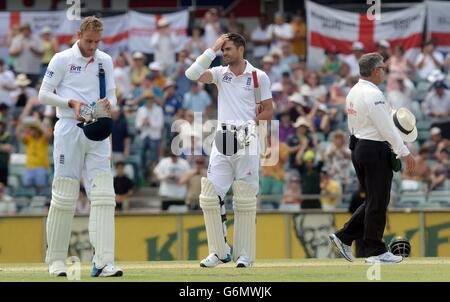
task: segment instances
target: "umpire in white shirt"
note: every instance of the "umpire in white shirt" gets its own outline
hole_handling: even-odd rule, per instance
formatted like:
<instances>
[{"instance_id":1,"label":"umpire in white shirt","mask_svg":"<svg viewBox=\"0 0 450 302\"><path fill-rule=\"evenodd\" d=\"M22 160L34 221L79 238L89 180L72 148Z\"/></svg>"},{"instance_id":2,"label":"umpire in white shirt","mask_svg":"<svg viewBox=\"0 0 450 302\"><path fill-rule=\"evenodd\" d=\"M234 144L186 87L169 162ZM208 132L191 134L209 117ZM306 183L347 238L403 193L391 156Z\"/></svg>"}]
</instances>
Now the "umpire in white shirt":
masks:
<instances>
[{"instance_id":1,"label":"umpire in white shirt","mask_svg":"<svg viewBox=\"0 0 450 302\"><path fill-rule=\"evenodd\" d=\"M366 200L356 211L342 229L329 236L331 241L348 261L353 261L351 250L351 243L358 238L363 238L367 263L382 262L401 262L403 257L394 255L388 251L382 239L386 221L386 214L390 198L391 183L393 175L393 166L391 158L392 151L399 158L405 159L407 171L413 171L415 167L415 160L403 142L403 137L414 135L413 129L405 129L400 126L397 118L394 123L391 107L378 87L384 80L386 67L380 54L376 53L370 53L362 56L359 61L361 79L350 91L346 99L346 109L348 116L348 124L351 135L350 146L352 153L352 160L359 181L366 194Z\"/></svg>"}]
</instances>

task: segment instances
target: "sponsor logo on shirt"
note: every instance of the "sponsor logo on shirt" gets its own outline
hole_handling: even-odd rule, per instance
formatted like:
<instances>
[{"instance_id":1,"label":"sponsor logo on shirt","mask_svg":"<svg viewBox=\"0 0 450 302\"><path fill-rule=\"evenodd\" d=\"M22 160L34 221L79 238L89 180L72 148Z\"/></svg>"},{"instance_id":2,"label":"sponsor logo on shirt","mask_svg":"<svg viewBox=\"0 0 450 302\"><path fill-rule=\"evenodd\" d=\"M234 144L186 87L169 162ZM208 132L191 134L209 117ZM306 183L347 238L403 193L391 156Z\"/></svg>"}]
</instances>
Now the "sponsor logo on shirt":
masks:
<instances>
[{"instance_id":1,"label":"sponsor logo on shirt","mask_svg":"<svg viewBox=\"0 0 450 302\"><path fill-rule=\"evenodd\" d=\"M69 67L69 73L80 73L81 71L82 66L81 68L81 66L77 66L73 64L70 64Z\"/></svg>"},{"instance_id":2,"label":"sponsor logo on shirt","mask_svg":"<svg viewBox=\"0 0 450 302\"><path fill-rule=\"evenodd\" d=\"M350 102L349 106L346 111L347 111L347 114L350 115L357 115L357 111L353 108L353 104L354 103Z\"/></svg>"},{"instance_id":3,"label":"sponsor logo on shirt","mask_svg":"<svg viewBox=\"0 0 450 302\"><path fill-rule=\"evenodd\" d=\"M374 105L385 104L385 102L383 101L378 101L374 103Z\"/></svg>"},{"instance_id":4,"label":"sponsor logo on shirt","mask_svg":"<svg viewBox=\"0 0 450 302\"><path fill-rule=\"evenodd\" d=\"M229 73L226 73L223 75L222 82L228 83L231 83L232 78L230 74Z\"/></svg>"},{"instance_id":5,"label":"sponsor logo on shirt","mask_svg":"<svg viewBox=\"0 0 450 302\"><path fill-rule=\"evenodd\" d=\"M45 75L46 77L51 78L53 77L54 73L54 72L48 69L47 68Z\"/></svg>"}]
</instances>

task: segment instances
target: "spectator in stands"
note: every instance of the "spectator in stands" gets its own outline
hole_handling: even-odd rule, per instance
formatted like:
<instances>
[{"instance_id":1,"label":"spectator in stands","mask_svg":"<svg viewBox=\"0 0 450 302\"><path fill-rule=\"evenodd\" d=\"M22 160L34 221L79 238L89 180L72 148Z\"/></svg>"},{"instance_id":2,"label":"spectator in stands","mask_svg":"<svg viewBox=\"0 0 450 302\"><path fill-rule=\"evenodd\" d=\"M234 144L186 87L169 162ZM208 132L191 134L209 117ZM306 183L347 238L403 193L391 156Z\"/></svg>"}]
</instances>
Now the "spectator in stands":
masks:
<instances>
[{"instance_id":1,"label":"spectator in stands","mask_svg":"<svg viewBox=\"0 0 450 302\"><path fill-rule=\"evenodd\" d=\"M168 71L169 77L172 80L176 83L176 93L181 96L184 96L190 89L191 82L185 75L185 70L192 64L192 60L188 56L188 52L185 50L183 50L178 53L178 58L177 62L170 67Z\"/></svg>"},{"instance_id":2,"label":"spectator in stands","mask_svg":"<svg viewBox=\"0 0 450 302\"><path fill-rule=\"evenodd\" d=\"M154 83L155 78L153 74L148 74L145 78L142 84L142 87L138 87L134 92L134 98L131 100L130 105L141 107L145 104L148 98L153 98L160 106L164 106L163 95L163 91L158 87Z\"/></svg>"},{"instance_id":3,"label":"spectator in stands","mask_svg":"<svg viewBox=\"0 0 450 302\"><path fill-rule=\"evenodd\" d=\"M145 56L143 53L139 52L135 52L132 57L133 61L132 60L133 63L131 67L131 82L135 87L139 87L143 82L146 77L149 73L149 70L145 63Z\"/></svg>"},{"instance_id":4,"label":"spectator in stands","mask_svg":"<svg viewBox=\"0 0 450 302\"><path fill-rule=\"evenodd\" d=\"M441 189L449 189L450 171L449 152L447 149L443 149L440 153L438 160L438 164L431 168L431 177L430 190Z\"/></svg>"},{"instance_id":5,"label":"spectator in stands","mask_svg":"<svg viewBox=\"0 0 450 302\"><path fill-rule=\"evenodd\" d=\"M402 181L401 184L401 188L404 192L410 190L415 191L423 189L427 186L430 180L430 167L428 161L428 152L427 148L422 147L419 151L419 153L416 157L416 166L415 171L411 173L405 170L403 172L401 177Z\"/></svg>"},{"instance_id":6,"label":"spectator in stands","mask_svg":"<svg viewBox=\"0 0 450 302\"><path fill-rule=\"evenodd\" d=\"M15 82L15 77L13 72L7 69L7 68L4 61L1 57L0 60L0 103L2 104L6 104L7 106L11 106L13 105L11 96L10 93L16 89Z\"/></svg>"},{"instance_id":7,"label":"spectator in stands","mask_svg":"<svg viewBox=\"0 0 450 302\"><path fill-rule=\"evenodd\" d=\"M19 36L20 34L20 25L16 24L9 26L9 28L8 33L6 37L6 46L9 50L15 37ZM14 72L14 69L16 57L8 53L8 56L6 60L6 64L10 70Z\"/></svg>"},{"instance_id":8,"label":"spectator in stands","mask_svg":"<svg viewBox=\"0 0 450 302\"><path fill-rule=\"evenodd\" d=\"M247 41L248 39L249 41L250 35L246 29L245 25L243 22L239 22L239 17L238 19L236 15L233 11L228 14L228 32L237 33L244 37Z\"/></svg>"},{"instance_id":9,"label":"spectator in stands","mask_svg":"<svg viewBox=\"0 0 450 302\"><path fill-rule=\"evenodd\" d=\"M144 106L139 108L136 114L136 128L142 141L141 158L141 166L144 179L151 182L151 172L158 161L160 144L164 122L163 109L157 104L154 96L149 95ZM150 154L148 163L147 159L147 152L151 153Z\"/></svg>"},{"instance_id":10,"label":"spectator in stands","mask_svg":"<svg viewBox=\"0 0 450 302\"><path fill-rule=\"evenodd\" d=\"M177 38L174 34L169 27L169 23L167 19L162 18L157 21L157 32L152 35L151 39L150 44L154 51L154 61L161 65L161 73L165 74L166 70L175 62L175 50L177 47L178 42Z\"/></svg>"},{"instance_id":11,"label":"spectator in stands","mask_svg":"<svg viewBox=\"0 0 450 302\"><path fill-rule=\"evenodd\" d=\"M444 62L444 57L440 52L435 50L435 46L433 41L429 40L429 41L425 42L422 48L422 51L417 58L415 64L417 69L417 73L420 79L426 80L430 73L437 69L438 70L442 70Z\"/></svg>"},{"instance_id":12,"label":"spectator in stands","mask_svg":"<svg viewBox=\"0 0 450 302\"><path fill-rule=\"evenodd\" d=\"M386 40L383 39L376 43L377 50L375 51L379 53L383 56L385 62L390 58L391 54L391 47L390 43Z\"/></svg>"},{"instance_id":13,"label":"spectator in stands","mask_svg":"<svg viewBox=\"0 0 450 302\"><path fill-rule=\"evenodd\" d=\"M297 167L301 176L301 190L303 195L320 195L321 191L320 184L320 171L322 170L324 157L322 153L319 160L316 164L315 161L315 154L314 149L308 148L308 143L305 141L303 141L299 151L297 152L296 157L296 161ZM310 198L306 198L303 196L301 204L301 209L317 208L321 208L321 204L319 199L315 197Z\"/></svg>"},{"instance_id":14,"label":"spectator in stands","mask_svg":"<svg viewBox=\"0 0 450 302\"><path fill-rule=\"evenodd\" d=\"M128 157L130 153L130 147L131 139L128 131L128 127L126 119L124 115L119 107L113 107L111 111L111 115L113 122L112 133L112 159L113 163L120 161L125 161Z\"/></svg>"},{"instance_id":15,"label":"spectator in stands","mask_svg":"<svg viewBox=\"0 0 450 302\"><path fill-rule=\"evenodd\" d=\"M338 180L331 178L329 173L326 169L322 168L320 175L320 181L321 195L325 195L320 200L321 205L323 210L332 210L336 208L336 206L342 202L342 185Z\"/></svg>"},{"instance_id":16,"label":"spectator in stands","mask_svg":"<svg viewBox=\"0 0 450 302\"><path fill-rule=\"evenodd\" d=\"M48 154L48 144L53 134L49 130L44 128L40 121L38 121L33 117L29 116L26 108L19 119L18 127L16 129L16 136L25 144L26 160L22 183L27 187L35 187L38 193L47 185L47 171L49 167Z\"/></svg>"},{"instance_id":17,"label":"spectator in stands","mask_svg":"<svg viewBox=\"0 0 450 302\"><path fill-rule=\"evenodd\" d=\"M164 88L164 104L163 108L164 112L164 133L165 147L170 149L170 144L172 140L173 135L171 131L172 124L176 118L180 113L183 107L183 102L182 97L176 91L176 87L174 82L170 79L166 81L166 85Z\"/></svg>"},{"instance_id":18,"label":"spectator in stands","mask_svg":"<svg viewBox=\"0 0 450 302\"><path fill-rule=\"evenodd\" d=\"M0 215L15 215L17 210L16 205L12 197L7 194L5 189L5 185L1 182L0 183Z\"/></svg>"},{"instance_id":19,"label":"spectator in stands","mask_svg":"<svg viewBox=\"0 0 450 302\"><path fill-rule=\"evenodd\" d=\"M132 60L127 52L122 52L117 57L114 62L114 79L117 87L116 92L118 100L121 96L125 98L129 98L131 94L131 64L133 64Z\"/></svg>"},{"instance_id":20,"label":"spectator in stands","mask_svg":"<svg viewBox=\"0 0 450 302\"><path fill-rule=\"evenodd\" d=\"M20 34L13 39L9 50L9 54L15 57L14 70L17 73L21 73L26 74L29 79L32 86L34 86L39 78L41 71L41 60L44 50L42 43L40 39L32 35L31 26L27 23L20 26Z\"/></svg>"},{"instance_id":21,"label":"spectator in stands","mask_svg":"<svg viewBox=\"0 0 450 302\"><path fill-rule=\"evenodd\" d=\"M322 75L329 78L334 79L338 76L342 63L342 62L338 56L339 53L337 49L334 45L330 45L325 51L325 55L326 55L321 65L320 71Z\"/></svg>"},{"instance_id":22,"label":"spectator in stands","mask_svg":"<svg viewBox=\"0 0 450 302\"><path fill-rule=\"evenodd\" d=\"M278 162L274 165L266 165L262 167L262 172L260 192L261 195L282 195L284 190L285 172L285 163L287 162L289 155L289 148L286 144L279 141L277 136L269 136L268 144L264 158L269 159L278 151ZM275 200L271 202L278 208L279 202Z\"/></svg>"},{"instance_id":23,"label":"spectator in stands","mask_svg":"<svg viewBox=\"0 0 450 302\"><path fill-rule=\"evenodd\" d=\"M160 182L159 194L163 199L163 210L168 208L170 204L178 203L182 202L183 204L186 197L187 191L187 184L181 184L180 181L181 177L187 173L191 168L186 160L178 157L172 153L169 149L166 154L168 155L160 161L155 168L154 172Z\"/></svg>"},{"instance_id":24,"label":"spectator in stands","mask_svg":"<svg viewBox=\"0 0 450 302\"><path fill-rule=\"evenodd\" d=\"M450 139L450 92L446 84L442 81L438 81L433 84L433 88L427 95L424 102L422 104L425 114L432 118L432 127L437 127L441 129L442 135L445 139Z\"/></svg>"},{"instance_id":25,"label":"spectator in stands","mask_svg":"<svg viewBox=\"0 0 450 302\"><path fill-rule=\"evenodd\" d=\"M306 33L307 35L306 26L306 22L304 21L304 17L302 12L298 12L292 17L291 27L293 35L292 40L292 44L293 52L296 56L304 58L306 58Z\"/></svg>"},{"instance_id":26,"label":"spectator in stands","mask_svg":"<svg viewBox=\"0 0 450 302\"><path fill-rule=\"evenodd\" d=\"M297 174L288 178L288 182L283 194L282 201L283 204L301 204L300 178Z\"/></svg>"},{"instance_id":27,"label":"spectator in stands","mask_svg":"<svg viewBox=\"0 0 450 302\"><path fill-rule=\"evenodd\" d=\"M268 30L270 39L272 40L271 46L271 50L275 48L280 48L282 43L282 42L286 42L290 43L294 36L292 30L291 25L285 22L284 15L278 11L275 16L274 24L270 25Z\"/></svg>"},{"instance_id":28,"label":"spectator in stands","mask_svg":"<svg viewBox=\"0 0 450 302\"><path fill-rule=\"evenodd\" d=\"M415 87L413 83L409 78L399 75L397 79L395 79L396 85L389 91L388 91L386 96L391 105L393 109L398 109L401 107L405 107L409 110L412 111L413 96L415 92Z\"/></svg>"},{"instance_id":29,"label":"spectator in stands","mask_svg":"<svg viewBox=\"0 0 450 302\"><path fill-rule=\"evenodd\" d=\"M266 14L261 14L259 18L259 25L252 31L250 39L253 45L253 57L255 62L261 62L263 58L269 51L269 47L271 42L268 30L268 18Z\"/></svg>"},{"instance_id":30,"label":"spectator in stands","mask_svg":"<svg viewBox=\"0 0 450 302\"><path fill-rule=\"evenodd\" d=\"M120 161L115 164L116 171L113 182L114 182L114 189L116 196L116 210L128 210L128 205L123 203L126 203L133 194L133 190L134 184L132 180L125 174L125 162Z\"/></svg>"},{"instance_id":31,"label":"spectator in stands","mask_svg":"<svg viewBox=\"0 0 450 302\"><path fill-rule=\"evenodd\" d=\"M277 73L273 70L274 60L272 56L271 55L268 55L264 56L261 63L262 63L262 69L268 76L272 84L276 83L277 82L281 79L281 75Z\"/></svg>"},{"instance_id":32,"label":"spectator in stands","mask_svg":"<svg viewBox=\"0 0 450 302\"><path fill-rule=\"evenodd\" d=\"M439 153L443 146L447 140L443 138L441 133L442 133L440 128L436 127L432 127L430 130L431 139L425 142L422 147L426 149L428 152L428 158L431 159L436 159L439 157Z\"/></svg>"},{"instance_id":33,"label":"spectator in stands","mask_svg":"<svg viewBox=\"0 0 450 302\"><path fill-rule=\"evenodd\" d=\"M11 135L7 129L7 125L5 117L0 116L0 182L6 186L8 185L9 167L9 163L10 155L13 151L13 146L11 143Z\"/></svg>"},{"instance_id":34,"label":"spectator in stands","mask_svg":"<svg viewBox=\"0 0 450 302\"><path fill-rule=\"evenodd\" d=\"M76 205L76 214L79 215L88 215L90 212L90 203L88 199L86 191L84 187L85 186L80 186L79 196Z\"/></svg>"},{"instance_id":35,"label":"spectator in stands","mask_svg":"<svg viewBox=\"0 0 450 302\"><path fill-rule=\"evenodd\" d=\"M283 42L281 45L282 57L281 61L281 65L288 66L289 70L288 69L289 73L292 73L292 69L299 63L299 60L297 55L293 53L292 48L292 44L287 42Z\"/></svg>"},{"instance_id":36,"label":"spectator in stands","mask_svg":"<svg viewBox=\"0 0 450 302\"><path fill-rule=\"evenodd\" d=\"M321 133L323 134L326 139L330 130L331 121L335 113L335 109L332 110L327 108L328 107L324 104L316 104L313 108L311 112L311 113L313 117L313 129L314 127L316 133Z\"/></svg>"},{"instance_id":37,"label":"spectator in stands","mask_svg":"<svg viewBox=\"0 0 450 302\"><path fill-rule=\"evenodd\" d=\"M214 45L215 41L224 33L229 32L225 25L220 19L219 12L216 8L212 8L206 12L202 21L202 27L204 28L205 34L204 40L206 45ZM210 66L211 67L220 66L222 59L222 54L221 50L216 52L216 57L213 61Z\"/></svg>"},{"instance_id":38,"label":"spectator in stands","mask_svg":"<svg viewBox=\"0 0 450 302\"><path fill-rule=\"evenodd\" d=\"M179 137L183 139L181 148L181 152L180 157L188 161L188 162L193 167L198 156L207 156L208 154L203 147L202 142L202 138L201 133L196 132L191 129L190 135L185 134L183 130Z\"/></svg>"},{"instance_id":39,"label":"spectator in stands","mask_svg":"<svg viewBox=\"0 0 450 302\"><path fill-rule=\"evenodd\" d=\"M338 81L333 84L332 85L330 89L330 103L336 105L340 106L342 108L346 107L345 106L346 97L351 88L358 82L359 78L356 76L352 76L348 75L348 76L342 78ZM341 67L341 71L344 69L348 69L348 65L344 64Z\"/></svg>"},{"instance_id":40,"label":"spectator in stands","mask_svg":"<svg viewBox=\"0 0 450 302\"><path fill-rule=\"evenodd\" d=\"M166 80L163 74L163 69L164 71L163 65L156 61L149 64L149 70L151 75L153 75L154 79L154 85L162 90L164 89Z\"/></svg>"},{"instance_id":41,"label":"spectator in stands","mask_svg":"<svg viewBox=\"0 0 450 302\"><path fill-rule=\"evenodd\" d=\"M42 29L41 34L41 41L42 45L43 53L41 60L41 70L40 77L43 78L47 69L47 67L53 55L59 51L59 44L57 40L58 39L53 38L51 34L51 28L47 26Z\"/></svg>"},{"instance_id":42,"label":"spectator in stands","mask_svg":"<svg viewBox=\"0 0 450 302\"><path fill-rule=\"evenodd\" d=\"M310 73L309 73L305 80L305 85L306 87L307 85L310 90L310 96L314 102L326 103L327 91L326 87L324 85L320 84L320 76L318 72L312 72Z\"/></svg>"},{"instance_id":43,"label":"spectator in stands","mask_svg":"<svg viewBox=\"0 0 450 302\"><path fill-rule=\"evenodd\" d=\"M291 121L289 112L282 112L279 118L280 122L279 123L279 140L282 144L283 143L287 142L288 137L292 136L290 135L295 135L296 130L293 126L292 121Z\"/></svg>"},{"instance_id":44,"label":"spectator in stands","mask_svg":"<svg viewBox=\"0 0 450 302\"><path fill-rule=\"evenodd\" d=\"M211 98L206 92L201 85L202 84L195 81L191 82L191 90L184 95L183 108L195 112L202 112L205 118L207 117L210 110L210 107L212 103Z\"/></svg>"},{"instance_id":45,"label":"spectator in stands","mask_svg":"<svg viewBox=\"0 0 450 302\"><path fill-rule=\"evenodd\" d=\"M361 57L364 53L364 44L358 41L354 41L352 45L352 54L344 57L343 61L349 66L350 70L350 75L353 76L359 76L359 64L358 62Z\"/></svg>"},{"instance_id":46,"label":"spectator in stands","mask_svg":"<svg viewBox=\"0 0 450 302\"><path fill-rule=\"evenodd\" d=\"M31 80L27 78L27 74L19 74L16 78L15 84L18 88L10 94L15 102L15 110L13 114L14 116L18 116L30 99L37 97L37 91L35 88L27 86L31 84Z\"/></svg>"},{"instance_id":47,"label":"spectator in stands","mask_svg":"<svg viewBox=\"0 0 450 302\"><path fill-rule=\"evenodd\" d=\"M194 26L191 31L191 36L187 41L184 47L185 53L189 58L193 61L204 52L207 48L207 46L204 39L204 29L198 26Z\"/></svg>"},{"instance_id":48,"label":"spectator in stands","mask_svg":"<svg viewBox=\"0 0 450 302\"><path fill-rule=\"evenodd\" d=\"M399 86L398 81L400 78L404 79L408 78L408 74L412 74L415 70L415 66L404 56L404 48L400 45L396 45L393 49L393 54L386 62L387 67L389 71L387 78L387 86L386 90L388 93L393 90Z\"/></svg>"},{"instance_id":49,"label":"spectator in stands","mask_svg":"<svg viewBox=\"0 0 450 302\"><path fill-rule=\"evenodd\" d=\"M337 130L333 133L331 142L328 147L326 151L327 165L328 172L332 179L340 180L343 187L343 191L346 191L346 186L350 184L351 180L351 154L346 144L344 131L340 130Z\"/></svg>"},{"instance_id":50,"label":"spectator in stands","mask_svg":"<svg viewBox=\"0 0 450 302\"><path fill-rule=\"evenodd\" d=\"M311 131L311 123L307 122L305 118L301 116L297 120L293 125L296 129L296 133L287 138L287 144L289 147L289 154L290 152L289 161L289 165L290 169L297 169L296 159L296 155L304 144L311 149L315 147L310 131Z\"/></svg>"},{"instance_id":51,"label":"spectator in stands","mask_svg":"<svg viewBox=\"0 0 450 302\"><path fill-rule=\"evenodd\" d=\"M195 156L195 162L193 168L185 173L179 180L179 185L187 185L187 192L186 196L185 203L190 210L200 210L199 201L199 197L201 189L201 178L207 176L206 163L206 156Z\"/></svg>"}]
</instances>

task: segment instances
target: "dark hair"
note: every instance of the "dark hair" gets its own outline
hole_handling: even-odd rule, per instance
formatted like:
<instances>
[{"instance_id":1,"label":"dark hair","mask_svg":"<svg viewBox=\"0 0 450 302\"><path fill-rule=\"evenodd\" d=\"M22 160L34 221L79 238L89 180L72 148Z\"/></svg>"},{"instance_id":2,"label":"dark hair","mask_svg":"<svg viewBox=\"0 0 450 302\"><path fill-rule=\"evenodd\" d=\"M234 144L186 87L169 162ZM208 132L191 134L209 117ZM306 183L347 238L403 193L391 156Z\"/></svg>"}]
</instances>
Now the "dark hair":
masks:
<instances>
[{"instance_id":1,"label":"dark hair","mask_svg":"<svg viewBox=\"0 0 450 302\"><path fill-rule=\"evenodd\" d=\"M115 163L115 167L118 168L120 166L124 167L125 166L125 162L123 161L119 161Z\"/></svg>"},{"instance_id":2,"label":"dark hair","mask_svg":"<svg viewBox=\"0 0 450 302\"><path fill-rule=\"evenodd\" d=\"M233 42L237 49L238 48L241 46L243 46L245 50L246 46L246 42L245 38L241 35L237 33L228 33L228 39Z\"/></svg>"},{"instance_id":3,"label":"dark hair","mask_svg":"<svg viewBox=\"0 0 450 302\"><path fill-rule=\"evenodd\" d=\"M359 59L360 75L364 77L369 77L377 66L384 61L384 58L378 53L369 53L364 55Z\"/></svg>"}]
</instances>

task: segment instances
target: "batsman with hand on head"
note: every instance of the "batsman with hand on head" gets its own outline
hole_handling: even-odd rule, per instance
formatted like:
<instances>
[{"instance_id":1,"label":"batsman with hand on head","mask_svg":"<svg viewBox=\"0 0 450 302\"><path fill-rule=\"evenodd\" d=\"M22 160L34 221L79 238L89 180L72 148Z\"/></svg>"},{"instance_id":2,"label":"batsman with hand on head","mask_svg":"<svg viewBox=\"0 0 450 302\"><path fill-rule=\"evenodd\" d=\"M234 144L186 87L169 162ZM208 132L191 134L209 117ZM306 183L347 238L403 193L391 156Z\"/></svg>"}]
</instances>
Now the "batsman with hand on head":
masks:
<instances>
[{"instance_id":1,"label":"batsman with hand on head","mask_svg":"<svg viewBox=\"0 0 450 302\"><path fill-rule=\"evenodd\" d=\"M39 94L40 103L56 107L58 121L55 126L54 135L54 177L52 187L52 198L47 220L47 246L46 261L49 265L49 276L67 276L67 269L64 262L67 256L71 231L71 226L80 189L80 177L83 176L85 189L91 202L91 210L89 220L89 236L95 252L91 277L122 276L123 271L114 264L114 244L115 234L114 229L115 195L110 161L111 149L109 137L112 130L111 107L116 105L115 89L112 60L109 55L97 49L102 36L103 25L99 18L93 16L84 18L81 22L78 41L69 49L55 54L48 66Z\"/></svg>"},{"instance_id":2,"label":"batsman with hand on head","mask_svg":"<svg viewBox=\"0 0 450 302\"><path fill-rule=\"evenodd\" d=\"M256 233L256 198L259 188L259 146L257 126L260 120L270 120L272 116L272 97L270 89L270 80L264 72L254 67L244 58L246 40L241 35L234 33L227 33L218 38L214 45L206 50L185 72L188 79L205 83L214 83L218 89L218 123L210 157L210 162L206 178L202 178L201 183L200 206L203 211L208 240L209 255L199 263L201 267L212 267L231 261L231 249L226 240L227 233L224 200L226 194L231 185L233 190L234 225L233 259L238 267L251 267L255 259ZM226 66L220 66L208 69L219 48L223 53L223 59Z\"/></svg>"}]
</instances>

